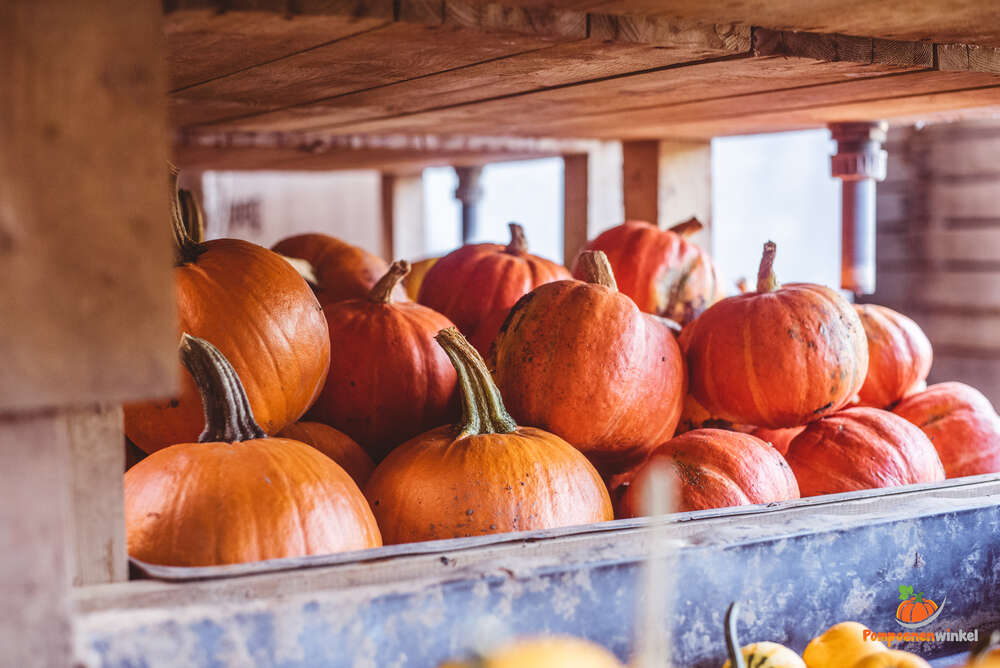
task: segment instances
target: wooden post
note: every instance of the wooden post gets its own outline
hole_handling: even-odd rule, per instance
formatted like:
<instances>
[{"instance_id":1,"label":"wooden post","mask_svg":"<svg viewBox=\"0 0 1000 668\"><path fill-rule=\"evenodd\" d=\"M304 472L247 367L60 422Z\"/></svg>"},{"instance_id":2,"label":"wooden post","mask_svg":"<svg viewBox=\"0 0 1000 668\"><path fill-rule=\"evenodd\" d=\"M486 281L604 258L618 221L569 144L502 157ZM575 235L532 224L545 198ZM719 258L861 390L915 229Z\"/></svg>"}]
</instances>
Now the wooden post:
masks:
<instances>
[{"instance_id":1,"label":"wooden post","mask_svg":"<svg viewBox=\"0 0 1000 668\"><path fill-rule=\"evenodd\" d=\"M456 167L459 182L454 195L462 204L462 243L468 243L476 236L478 223L478 205L483 196L483 190L480 184L482 166Z\"/></svg>"},{"instance_id":2,"label":"wooden post","mask_svg":"<svg viewBox=\"0 0 1000 668\"><path fill-rule=\"evenodd\" d=\"M622 146L620 142L603 142L588 153L563 155L564 165L564 263L571 268L579 251L589 240L605 229L622 222L624 216L622 178Z\"/></svg>"},{"instance_id":3,"label":"wooden post","mask_svg":"<svg viewBox=\"0 0 1000 668\"><path fill-rule=\"evenodd\" d=\"M577 255L588 239L588 154L574 154L563 156L564 166L564 264L568 267L572 267Z\"/></svg>"},{"instance_id":4,"label":"wooden post","mask_svg":"<svg viewBox=\"0 0 1000 668\"><path fill-rule=\"evenodd\" d=\"M396 259L421 259L425 253L425 228L422 172L411 174L383 173L382 181L382 256L390 262Z\"/></svg>"}]
</instances>

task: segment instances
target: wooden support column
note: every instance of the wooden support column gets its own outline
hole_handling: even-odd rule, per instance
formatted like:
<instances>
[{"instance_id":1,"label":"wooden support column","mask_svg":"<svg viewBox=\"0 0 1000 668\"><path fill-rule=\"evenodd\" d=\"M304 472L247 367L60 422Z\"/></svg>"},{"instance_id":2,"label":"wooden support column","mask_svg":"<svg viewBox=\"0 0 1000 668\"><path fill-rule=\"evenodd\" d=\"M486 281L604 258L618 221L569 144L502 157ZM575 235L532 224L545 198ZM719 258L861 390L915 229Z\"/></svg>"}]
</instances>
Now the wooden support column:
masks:
<instances>
[{"instance_id":1,"label":"wooden support column","mask_svg":"<svg viewBox=\"0 0 1000 668\"><path fill-rule=\"evenodd\" d=\"M424 205L422 172L407 174L386 173L382 174L382 256L390 262L396 259L419 259L425 255L425 236Z\"/></svg>"},{"instance_id":2,"label":"wooden support column","mask_svg":"<svg viewBox=\"0 0 1000 668\"><path fill-rule=\"evenodd\" d=\"M568 154L563 156L564 166L564 263L571 268L577 255L586 242L605 229L622 222L624 215L622 199L622 143L609 141L601 143L587 153Z\"/></svg>"},{"instance_id":3,"label":"wooden support column","mask_svg":"<svg viewBox=\"0 0 1000 668\"><path fill-rule=\"evenodd\" d=\"M703 231L691 237L698 244L706 248L710 238L711 214L711 151L709 142L681 142L661 140L623 142L623 178L625 217L631 220L645 220L666 228L695 216L706 227Z\"/></svg>"},{"instance_id":4,"label":"wooden support column","mask_svg":"<svg viewBox=\"0 0 1000 668\"><path fill-rule=\"evenodd\" d=\"M480 179L482 172L482 166L455 167L458 178L458 186L455 192L455 198L461 202L462 214L462 244L469 243L476 236L479 217L478 206L483 196L483 190L480 184Z\"/></svg>"}]
</instances>

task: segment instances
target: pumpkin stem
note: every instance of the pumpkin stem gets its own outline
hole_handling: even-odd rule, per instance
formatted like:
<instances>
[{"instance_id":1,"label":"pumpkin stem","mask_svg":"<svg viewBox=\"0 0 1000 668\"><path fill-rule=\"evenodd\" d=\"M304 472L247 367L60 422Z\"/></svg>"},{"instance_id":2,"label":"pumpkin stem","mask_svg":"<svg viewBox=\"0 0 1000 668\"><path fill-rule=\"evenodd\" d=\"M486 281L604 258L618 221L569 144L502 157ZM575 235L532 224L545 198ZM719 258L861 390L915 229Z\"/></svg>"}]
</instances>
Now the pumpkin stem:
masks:
<instances>
[{"instance_id":1,"label":"pumpkin stem","mask_svg":"<svg viewBox=\"0 0 1000 668\"><path fill-rule=\"evenodd\" d=\"M611 265L604 251L582 251L579 256L577 262L578 270L586 282L605 286L615 291L618 289Z\"/></svg>"},{"instance_id":2,"label":"pumpkin stem","mask_svg":"<svg viewBox=\"0 0 1000 668\"><path fill-rule=\"evenodd\" d=\"M510 230L511 240L505 249L505 252L514 255L523 255L527 253L528 246L523 227L519 223L512 222L508 224Z\"/></svg>"},{"instance_id":3,"label":"pumpkin stem","mask_svg":"<svg viewBox=\"0 0 1000 668\"><path fill-rule=\"evenodd\" d=\"M203 221L198 207L192 195L187 191L183 191L178 188L178 179L179 169L173 164L168 162L169 180L169 198L171 213L171 221L176 248L177 263L182 264L194 261L200 253L200 246L203 240Z\"/></svg>"},{"instance_id":4,"label":"pumpkin stem","mask_svg":"<svg viewBox=\"0 0 1000 668\"><path fill-rule=\"evenodd\" d=\"M223 354L213 345L207 341L184 333L181 340L180 351L181 360L191 375L201 394L206 423L198 442L237 442L266 437L265 431L255 422L245 389L235 370Z\"/></svg>"},{"instance_id":5,"label":"pumpkin stem","mask_svg":"<svg viewBox=\"0 0 1000 668\"><path fill-rule=\"evenodd\" d=\"M695 217L691 217L691 218L673 226L668 230L683 237L687 237L692 235L703 229L703 224Z\"/></svg>"},{"instance_id":6,"label":"pumpkin stem","mask_svg":"<svg viewBox=\"0 0 1000 668\"><path fill-rule=\"evenodd\" d=\"M402 279L410 272L411 266L409 262L405 260L398 260L393 262L386 274L382 276L369 293L368 297L371 301L384 304L391 303L393 292Z\"/></svg>"},{"instance_id":7,"label":"pumpkin stem","mask_svg":"<svg viewBox=\"0 0 1000 668\"><path fill-rule=\"evenodd\" d=\"M739 612L739 603L735 601L730 604L725 617L725 641L730 664L730 668L746 668L746 664L738 641L737 626L737 620Z\"/></svg>"},{"instance_id":8,"label":"pumpkin stem","mask_svg":"<svg viewBox=\"0 0 1000 668\"><path fill-rule=\"evenodd\" d=\"M463 438L475 435L513 432L517 429L517 425L505 409L500 393L489 372L482 357L468 342L456 328L450 327L438 332L435 339L449 357L457 373L462 404L462 419L458 426L459 433L457 438Z\"/></svg>"},{"instance_id":9,"label":"pumpkin stem","mask_svg":"<svg viewBox=\"0 0 1000 668\"><path fill-rule=\"evenodd\" d=\"M776 254L776 244L772 241L767 241L764 246L762 258L759 267L757 282L757 292L760 293L772 292L779 288L779 284L773 270L773 265Z\"/></svg>"}]
</instances>

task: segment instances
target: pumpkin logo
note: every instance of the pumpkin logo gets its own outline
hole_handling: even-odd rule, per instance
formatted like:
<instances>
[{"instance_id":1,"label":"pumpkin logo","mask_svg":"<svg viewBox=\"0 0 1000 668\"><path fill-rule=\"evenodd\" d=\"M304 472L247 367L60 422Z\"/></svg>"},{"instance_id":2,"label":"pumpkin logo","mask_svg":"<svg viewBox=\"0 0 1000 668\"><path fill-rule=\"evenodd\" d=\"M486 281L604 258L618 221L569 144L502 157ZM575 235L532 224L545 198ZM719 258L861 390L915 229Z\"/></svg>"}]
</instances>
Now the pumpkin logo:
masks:
<instances>
[{"instance_id":1,"label":"pumpkin logo","mask_svg":"<svg viewBox=\"0 0 1000 668\"><path fill-rule=\"evenodd\" d=\"M932 623L940 614L947 599L943 598L940 606L932 600L924 597L923 591L917 594L913 594L913 587L908 585L899 585L899 596L900 602L897 608L896 615L897 624L908 629L917 629Z\"/></svg>"}]
</instances>

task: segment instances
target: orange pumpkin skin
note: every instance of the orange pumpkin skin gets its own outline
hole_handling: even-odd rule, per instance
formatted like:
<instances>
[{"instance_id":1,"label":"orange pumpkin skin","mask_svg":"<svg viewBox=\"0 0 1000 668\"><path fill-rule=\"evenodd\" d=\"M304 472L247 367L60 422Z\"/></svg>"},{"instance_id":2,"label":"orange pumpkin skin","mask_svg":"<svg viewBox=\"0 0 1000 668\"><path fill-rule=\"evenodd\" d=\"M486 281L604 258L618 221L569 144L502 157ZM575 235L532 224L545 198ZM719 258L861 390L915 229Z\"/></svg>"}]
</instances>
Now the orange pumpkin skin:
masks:
<instances>
[{"instance_id":1,"label":"orange pumpkin skin","mask_svg":"<svg viewBox=\"0 0 1000 668\"><path fill-rule=\"evenodd\" d=\"M901 602L897 608L897 619L903 622L910 623L915 623L920 622L928 618L938 609L938 605L933 601L929 599L924 599L918 600L917 597L913 597Z\"/></svg>"},{"instance_id":2,"label":"orange pumpkin skin","mask_svg":"<svg viewBox=\"0 0 1000 668\"><path fill-rule=\"evenodd\" d=\"M757 292L729 297L712 306L683 330L680 340L686 351L692 395L712 414L721 419L775 429L798 426L836 412L853 398L864 382L868 364L868 346L861 323L852 305L832 289L812 284L789 284L778 288L770 268L775 246L768 242Z\"/></svg>"},{"instance_id":3,"label":"orange pumpkin skin","mask_svg":"<svg viewBox=\"0 0 1000 668\"><path fill-rule=\"evenodd\" d=\"M909 318L889 308L872 304L854 305L865 331L869 350L869 364L865 381L859 392L860 404L885 409L903 398L912 387L925 380L931 368L933 354L930 342L917 324Z\"/></svg>"},{"instance_id":4,"label":"orange pumpkin skin","mask_svg":"<svg viewBox=\"0 0 1000 668\"><path fill-rule=\"evenodd\" d=\"M311 264L318 283L316 287L317 296L322 304L350 299L363 298L388 270L388 263L381 258L362 249L325 234L313 233L289 237L278 242L271 248L276 252L289 257L304 259ZM405 291L400 285L393 294L396 300L406 299Z\"/></svg>"},{"instance_id":5,"label":"orange pumpkin skin","mask_svg":"<svg viewBox=\"0 0 1000 668\"><path fill-rule=\"evenodd\" d=\"M427 272L420 287L418 302L447 316L463 334L485 355L497 331L479 331L485 320L490 319L490 324L499 328L510 309L520 297L544 283L570 278L569 272L562 266L554 262L529 254L520 226L511 224L512 241L507 246L487 243L463 246L438 260Z\"/></svg>"},{"instance_id":6,"label":"orange pumpkin skin","mask_svg":"<svg viewBox=\"0 0 1000 668\"><path fill-rule=\"evenodd\" d=\"M792 441L797 436L806 428L803 425L796 427L777 429L757 428L752 430L752 435L772 445L782 456L786 455Z\"/></svg>"},{"instance_id":7,"label":"orange pumpkin skin","mask_svg":"<svg viewBox=\"0 0 1000 668\"><path fill-rule=\"evenodd\" d=\"M196 257L175 267L175 286L180 331L212 342L230 359L245 387L258 424L271 435L299 419L313 403L323 386L329 367L330 342L326 322L316 298L300 275L283 258L261 246L237 239L218 239L199 244ZM199 394L189 375L182 371L179 397L125 405L125 434L147 454L172 444L196 441L204 422Z\"/></svg>"},{"instance_id":8,"label":"orange pumpkin skin","mask_svg":"<svg viewBox=\"0 0 1000 668\"><path fill-rule=\"evenodd\" d=\"M327 424L349 435L377 462L399 444L435 426L452 421L457 417L456 374L446 355L434 341L436 332L453 325L446 317L422 305L408 301L394 302L383 288L381 297L376 295L378 284L366 298L329 303L323 308L330 330L330 370L326 384L309 413L310 419ZM385 278L395 287L408 265L404 262L394 264Z\"/></svg>"},{"instance_id":9,"label":"orange pumpkin skin","mask_svg":"<svg viewBox=\"0 0 1000 668\"><path fill-rule=\"evenodd\" d=\"M318 422L300 421L287 427L277 436L302 442L313 447L332 459L347 472L359 487L363 487L376 467L371 458L355 441L345 434L327 425Z\"/></svg>"},{"instance_id":10,"label":"orange pumpkin skin","mask_svg":"<svg viewBox=\"0 0 1000 668\"><path fill-rule=\"evenodd\" d=\"M500 396L479 354L452 328L437 335L454 361L462 380L463 420L459 425L443 426L420 435L392 451L377 468L364 490L388 544L570 526L614 519L610 499L600 475L580 452L554 434L530 427L518 427L504 409Z\"/></svg>"},{"instance_id":11,"label":"orange pumpkin skin","mask_svg":"<svg viewBox=\"0 0 1000 668\"><path fill-rule=\"evenodd\" d=\"M635 517L641 509L639 504L647 470L652 461L663 458L671 463L676 473L677 487L677 507L679 511L691 511L751 504L762 504L799 498L799 489L795 477L785 460L772 446L749 434L717 429L698 429L678 436L657 448L643 467L638 471L623 495L618 510L620 517Z\"/></svg>"},{"instance_id":12,"label":"orange pumpkin skin","mask_svg":"<svg viewBox=\"0 0 1000 668\"><path fill-rule=\"evenodd\" d=\"M803 497L851 491L939 481L944 479L944 470L933 445L918 428L894 414L878 409L854 406L810 424L792 442L786 457L795 474Z\"/></svg>"},{"instance_id":13,"label":"orange pumpkin skin","mask_svg":"<svg viewBox=\"0 0 1000 668\"><path fill-rule=\"evenodd\" d=\"M640 221L628 221L602 233L587 245L586 250L602 250L609 259L620 290L635 301L641 311L666 317L683 325L691 321L712 304L725 296L723 284L708 254L699 247L685 238L686 234L696 231L702 226L695 220L664 231L651 223ZM581 277L574 268L574 276Z\"/></svg>"},{"instance_id":14,"label":"orange pumpkin skin","mask_svg":"<svg viewBox=\"0 0 1000 668\"><path fill-rule=\"evenodd\" d=\"M677 435L697 429L709 428L722 429L747 433L753 432L754 428L748 425L735 424L718 418L707 411L689 392L684 398L681 416L675 434Z\"/></svg>"},{"instance_id":15,"label":"orange pumpkin skin","mask_svg":"<svg viewBox=\"0 0 1000 668\"><path fill-rule=\"evenodd\" d=\"M654 316L642 313L626 295L607 285L569 280L541 285L518 302L495 340L490 356L495 379L515 420L554 432L583 452L606 477L635 466L657 445L674 436L687 386L684 362L672 331Z\"/></svg>"},{"instance_id":16,"label":"orange pumpkin skin","mask_svg":"<svg viewBox=\"0 0 1000 668\"><path fill-rule=\"evenodd\" d=\"M951 478L996 472L1000 471L1000 418L987 398L974 388L958 382L946 382L929 386L925 391L906 397L892 411L920 428L932 442L942 461L947 477Z\"/></svg>"}]
</instances>

